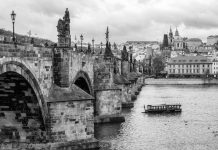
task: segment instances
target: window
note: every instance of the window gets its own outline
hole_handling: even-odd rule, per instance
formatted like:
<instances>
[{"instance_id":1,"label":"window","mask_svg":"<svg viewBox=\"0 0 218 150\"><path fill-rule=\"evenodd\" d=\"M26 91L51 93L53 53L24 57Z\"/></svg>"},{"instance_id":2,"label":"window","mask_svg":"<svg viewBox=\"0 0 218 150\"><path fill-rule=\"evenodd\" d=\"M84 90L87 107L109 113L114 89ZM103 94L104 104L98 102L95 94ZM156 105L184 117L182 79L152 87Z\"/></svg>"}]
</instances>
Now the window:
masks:
<instances>
[{"instance_id":1,"label":"window","mask_svg":"<svg viewBox=\"0 0 218 150\"><path fill-rule=\"evenodd\" d=\"M173 69L173 73L175 73L175 69Z\"/></svg>"},{"instance_id":2,"label":"window","mask_svg":"<svg viewBox=\"0 0 218 150\"><path fill-rule=\"evenodd\" d=\"M186 69L186 73L188 73L188 69Z\"/></svg>"},{"instance_id":3,"label":"window","mask_svg":"<svg viewBox=\"0 0 218 150\"><path fill-rule=\"evenodd\" d=\"M208 66L209 68L209 63Z\"/></svg>"},{"instance_id":4,"label":"window","mask_svg":"<svg viewBox=\"0 0 218 150\"><path fill-rule=\"evenodd\" d=\"M202 69L203 74L204 73L204 69Z\"/></svg>"},{"instance_id":5,"label":"window","mask_svg":"<svg viewBox=\"0 0 218 150\"><path fill-rule=\"evenodd\" d=\"M182 73L184 73L184 69L182 69Z\"/></svg>"},{"instance_id":6,"label":"window","mask_svg":"<svg viewBox=\"0 0 218 150\"><path fill-rule=\"evenodd\" d=\"M171 69L169 69L170 74L171 73Z\"/></svg>"},{"instance_id":7,"label":"window","mask_svg":"<svg viewBox=\"0 0 218 150\"><path fill-rule=\"evenodd\" d=\"M203 66L204 68L204 63Z\"/></svg>"},{"instance_id":8,"label":"window","mask_svg":"<svg viewBox=\"0 0 218 150\"><path fill-rule=\"evenodd\" d=\"M178 73L180 74L180 69L178 69Z\"/></svg>"},{"instance_id":9,"label":"window","mask_svg":"<svg viewBox=\"0 0 218 150\"><path fill-rule=\"evenodd\" d=\"M193 73L195 73L195 69L194 68Z\"/></svg>"},{"instance_id":10,"label":"window","mask_svg":"<svg viewBox=\"0 0 218 150\"><path fill-rule=\"evenodd\" d=\"M188 67L188 65L185 66Z\"/></svg>"},{"instance_id":11,"label":"window","mask_svg":"<svg viewBox=\"0 0 218 150\"><path fill-rule=\"evenodd\" d=\"M197 73L199 73L199 69L197 69Z\"/></svg>"}]
</instances>

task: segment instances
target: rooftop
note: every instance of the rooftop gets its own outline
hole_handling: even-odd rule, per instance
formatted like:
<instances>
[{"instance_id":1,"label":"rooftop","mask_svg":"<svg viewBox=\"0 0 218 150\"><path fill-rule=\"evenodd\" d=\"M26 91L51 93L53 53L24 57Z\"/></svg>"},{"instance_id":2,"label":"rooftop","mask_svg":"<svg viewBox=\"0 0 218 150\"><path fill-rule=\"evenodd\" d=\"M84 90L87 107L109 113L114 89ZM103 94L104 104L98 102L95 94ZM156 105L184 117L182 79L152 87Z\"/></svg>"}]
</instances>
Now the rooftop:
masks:
<instances>
[{"instance_id":1,"label":"rooftop","mask_svg":"<svg viewBox=\"0 0 218 150\"><path fill-rule=\"evenodd\" d=\"M207 63L211 63L211 59L210 61L207 57L203 56L177 56L179 57L171 58L168 63L169 64L188 64L193 63L198 64Z\"/></svg>"},{"instance_id":2,"label":"rooftop","mask_svg":"<svg viewBox=\"0 0 218 150\"><path fill-rule=\"evenodd\" d=\"M191 39L187 39L187 41L196 42L202 42L202 40L198 38L189 38Z\"/></svg>"},{"instance_id":3,"label":"rooftop","mask_svg":"<svg viewBox=\"0 0 218 150\"><path fill-rule=\"evenodd\" d=\"M211 35L206 38L218 38L218 35Z\"/></svg>"}]
</instances>

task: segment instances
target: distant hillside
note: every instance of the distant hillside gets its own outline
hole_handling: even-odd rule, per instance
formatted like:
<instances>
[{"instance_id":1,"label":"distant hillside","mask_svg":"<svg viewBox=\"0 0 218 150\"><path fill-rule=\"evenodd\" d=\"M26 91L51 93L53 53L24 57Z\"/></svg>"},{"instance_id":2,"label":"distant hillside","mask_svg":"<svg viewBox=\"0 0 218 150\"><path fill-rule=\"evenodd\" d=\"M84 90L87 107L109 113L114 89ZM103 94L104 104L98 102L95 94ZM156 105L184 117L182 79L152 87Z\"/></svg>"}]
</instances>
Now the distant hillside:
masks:
<instances>
[{"instance_id":1,"label":"distant hillside","mask_svg":"<svg viewBox=\"0 0 218 150\"><path fill-rule=\"evenodd\" d=\"M15 32L15 36L17 40L17 43L31 43L31 40L37 47L37 45L39 46L45 44L46 42L49 46L55 44L55 42L49 41L51 40L35 37L30 37L25 35L17 34ZM11 39L13 35L12 31L7 31L3 29L0 29L0 35L3 35L5 37L5 41L7 42L11 42Z\"/></svg>"},{"instance_id":2,"label":"distant hillside","mask_svg":"<svg viewBox=\"0 0 218 150\"><path fill-rule=\"evenodd\" d=\"M134 44L158 44L160 42L156 41L128 41L125 43L131 45Z\"/></svg>"}]
</instances>

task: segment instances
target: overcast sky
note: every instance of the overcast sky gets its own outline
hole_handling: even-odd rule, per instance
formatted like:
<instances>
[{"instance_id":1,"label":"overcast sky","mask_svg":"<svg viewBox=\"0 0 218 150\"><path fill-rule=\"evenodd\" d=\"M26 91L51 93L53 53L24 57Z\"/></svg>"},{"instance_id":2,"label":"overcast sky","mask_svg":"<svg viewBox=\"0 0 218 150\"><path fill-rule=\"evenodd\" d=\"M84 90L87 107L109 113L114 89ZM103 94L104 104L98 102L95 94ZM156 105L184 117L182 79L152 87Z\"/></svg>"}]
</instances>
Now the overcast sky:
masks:
<instances>
[{"instance_id":1,"label":"overcast sky","mask_svg":"<svg viewBox=\"0 0 218 150\"><path fill-rule=\"evenodd\" d=\"M76 34L78 38L81 33L83 33L85 42L90 42L93 37L95 38L96 42L105 41L105 31L107 26L109 26L110 34L110 41L120 43L129 40L155 40L162 41L163 35L164 33L168 33L171 25L174 32L176 27L178 28L179 32L182 37L197 37L206 42L206 36L218 34L218 0L0 0L0 11L1 9L0 18L0 28L4 28L7 30L11 30L12 26L10 14L13 9L17 15L15 25L15 32L22 34L26 34L30 30L32 31L32 35L49 39L55 42L57 41L57 31L56 27L58 19L63 17L66 8L69 9L71 21L71 33L72 39L73 41Z\"/></svg>"}]
</instances>

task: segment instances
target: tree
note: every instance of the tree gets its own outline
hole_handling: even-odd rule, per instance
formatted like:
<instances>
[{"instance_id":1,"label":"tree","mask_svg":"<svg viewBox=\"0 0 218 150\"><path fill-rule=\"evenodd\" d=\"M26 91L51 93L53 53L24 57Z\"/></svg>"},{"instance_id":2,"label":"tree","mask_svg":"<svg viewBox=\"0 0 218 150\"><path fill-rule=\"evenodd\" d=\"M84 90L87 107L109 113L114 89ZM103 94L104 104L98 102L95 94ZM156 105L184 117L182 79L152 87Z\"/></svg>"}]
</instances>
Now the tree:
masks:
<instances>
[{"instance_id":1,"label":"tree","mask_svg":"<svg viewBox=\"0 0 218 150\"><path fill-rule=\"evenodd\" d=\"M161 56L156 56L153 60L153 69L156 76L159 74L160 74L161 71L163 71L165 66Z\"/></svg>"}]
</instances>

